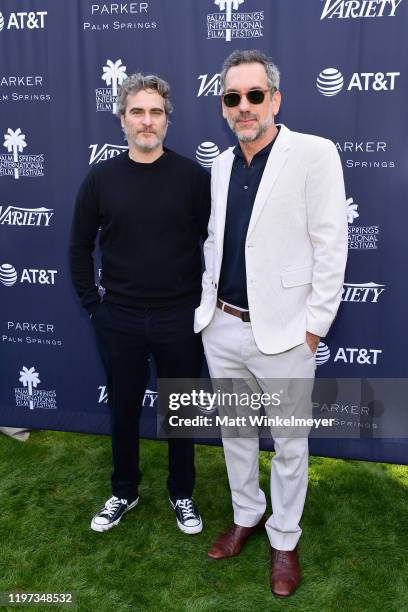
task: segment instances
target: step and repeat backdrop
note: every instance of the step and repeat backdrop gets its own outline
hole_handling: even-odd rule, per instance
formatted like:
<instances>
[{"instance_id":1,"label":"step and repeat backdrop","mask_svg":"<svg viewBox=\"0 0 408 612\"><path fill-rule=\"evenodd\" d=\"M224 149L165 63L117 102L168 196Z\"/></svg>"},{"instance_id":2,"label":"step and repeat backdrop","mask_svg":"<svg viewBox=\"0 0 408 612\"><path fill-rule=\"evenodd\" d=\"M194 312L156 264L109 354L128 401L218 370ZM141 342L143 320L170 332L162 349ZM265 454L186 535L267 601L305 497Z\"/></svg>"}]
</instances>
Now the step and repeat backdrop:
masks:
<instances>
[{"instance_id":1,"label":"step and repeat backdrop","mask_svg":"<svg viewBox=\"0 0 408 612\"><path fill-rule=\"evenodd\" d=\"M1 0L0 9L0 425L109 433L106 383L87 315L81 309L70 282L67 251L73 204L79 184L91 167L127 149L115 112L118 88L126 76L138 71L158 74L171 83L174 108L166 144L210 170L215 156L235 142L221 115L219 73L223 60L234 49L258 48L272 57L281 69L283 102L279 120L292 129L329 138L336 143L345 173L349 230L349 259L339 316L329 335L321 341L317 354L317 377L330 380L314 398L314 414L337 419L343 433L336 438L311 440L311 453L408 463L408 427L398 420L406 411L408 363L407 315L408 227L407 197L408 127L408 0L150 0L143 2L106 2L82 0ZM142 434L155 437L157 393L154 372L144 399ZM353 384L342 391L342 379L353 379ZM97 259L95 267L96 283L100 271Z\"/></svg>"}]
</instances>

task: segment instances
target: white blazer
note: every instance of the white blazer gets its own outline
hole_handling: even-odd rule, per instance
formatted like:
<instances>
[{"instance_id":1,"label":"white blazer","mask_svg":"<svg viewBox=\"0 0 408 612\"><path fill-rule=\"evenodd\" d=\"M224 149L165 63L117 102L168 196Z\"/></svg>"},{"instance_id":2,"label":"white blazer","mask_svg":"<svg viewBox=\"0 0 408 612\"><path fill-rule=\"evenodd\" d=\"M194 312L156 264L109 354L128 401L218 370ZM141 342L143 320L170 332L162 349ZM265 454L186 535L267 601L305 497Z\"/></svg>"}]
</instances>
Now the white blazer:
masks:
<instances>
[{"instance_id":1,"label":"white blazer","mask_svg":"<svg viewBox=\"0 0 408 612\"><path fill-rule=\"evenodd\" d=\"M329 140L314 136L293 132L281 124L280 132L271 150L256 196L246 238L246 271L248 300L253 333L258 349L267 354L281 353L305 341L306 330L322 337L326 335L336 315L341 297L348 249L346 205L342 167L335 145ZM212 207L208 230L208 237L204 245L205 267L202 282L202 296L200 306L196 309L194 329L197 334L212 321L216 306L217 292L222 260L227 199L234 154L231 147L215 159L212 170Z\"/></svg>"}]
</instances>

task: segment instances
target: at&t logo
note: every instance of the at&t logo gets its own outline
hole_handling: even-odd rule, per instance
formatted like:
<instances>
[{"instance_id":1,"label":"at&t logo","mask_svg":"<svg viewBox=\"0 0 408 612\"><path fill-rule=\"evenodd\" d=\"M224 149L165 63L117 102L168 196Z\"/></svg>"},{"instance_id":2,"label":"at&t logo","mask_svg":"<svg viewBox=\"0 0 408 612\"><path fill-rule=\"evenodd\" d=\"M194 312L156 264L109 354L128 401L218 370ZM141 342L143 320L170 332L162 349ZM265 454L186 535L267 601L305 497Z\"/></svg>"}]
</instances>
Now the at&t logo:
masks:
<instances>
[{"instance_id":1,"label":"at&t logo","mask_svg":"<svg viewBox=\"0 0 408 612\"><path fill-rule=\"evenodd\" d=\"M199 164L205 168L211 168L214 160L220 154L220 150L216 144L212 142L206 141L199 145L196 151L196 158Z\"/></svg>"},{"instance_id":2,"label":"at&t logo","mask_svg":"<svg viewBox=\"0 0 408 612\"><path fill-rule=\"evenodd\" d=\"M0 13L0 32L5 28L8 30L13 29L21 30L26 29L32 30L37 29L45 29L45 17L48 11L28 12L20 11L22 12L14 12L10 13L9 17L5 19L2 13Z\"/></svg>"},{"instance_id":3,"label":"at&t logo","mask_svg":"<svg viewBox=\"0 0 408 612\"><path fill-rule=\"evenodd\" d=\"M219 13L212 13L207 15L207 39L225 39L226 42L231 42L232 39L255 38L263 36L262 28L263 30L264 11L246 12L238 12L241 5L243 5L245 0L214 0L214 4L218 7Z\"/></svg>"},{"instance_id":4,"label":"at&t logo","mask_svg":"<svg viewBox=\"0 0 408 612\"><path fill-rule=\"evenodd\" d=\"M55 285L55 278L58 272L57 270L35 269L23 269L21 276L19 277L16 269L10 263L6 263L0 266L0 283L8 287L13 286L16 282L32 284L49 285Z\"/></svg>"},{"instance_id":5,"label":"at&t logo","mask_svg":"<svg viewBox=\"0 0 408 612\"><path fill-rule=\"evenodd\" d=\"M96 100L96 111L109 111L115 114L116 112L117 104L118 88L127 77L126 70L126 66L122 64L121 58L114 62L108 59L102 73L101 78L105 82L108 87L106 88L98 88L95 90Z\"/></svg>"},{"instance_id":6,"label":"at&t logo","mask_svg":"<svg viewBox=\"0 0 408 612\"><path fill-rule=\"evenodd\" d=\"M346 347L348 348L339 347L336 352L333 358L333 363L341 362L346 364L363 365L378 365L379 358L383 351L380 349L371 349L352 347ZM331 352L328 346L324 343L320 341L315 357L316 365L320 366L326 363L330 360Z\"/></svg>"},{"instance_id":7,"label":"at&t logo","mask_svg":"<svg viewBox=\"0 0 408 612\"><path fill-rule=\"evenodd\" d=\"M373 91L377 92L386 91L392 91L395 89L396 79L400 76L400 72L363 72L359 73L357 72L352 75L347 87L347 92L356 89L359 91ZM316 85L319 92L326 97L330 97L335 95L342 91L344 84L344 78L341 72L336 68L326 68L317 76Z\"/></svg>"}]
</instances>

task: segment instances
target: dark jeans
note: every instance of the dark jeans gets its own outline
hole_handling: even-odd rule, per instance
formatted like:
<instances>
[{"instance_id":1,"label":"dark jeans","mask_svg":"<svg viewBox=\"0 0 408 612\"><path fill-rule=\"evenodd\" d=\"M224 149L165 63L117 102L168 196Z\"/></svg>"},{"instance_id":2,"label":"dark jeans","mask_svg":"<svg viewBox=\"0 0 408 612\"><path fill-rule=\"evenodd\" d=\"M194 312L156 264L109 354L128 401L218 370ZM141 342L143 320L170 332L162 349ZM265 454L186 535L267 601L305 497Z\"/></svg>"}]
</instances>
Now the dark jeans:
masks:
<instances>
[{"instance_id":1,"label":"dark jeans","mask_svg":"<svg viewBox=\"0 0 408 612\"><path fill-rule=\"evenodd\" d=\"M131 501L137 497L141 473L139 469L139 422L143 399L150 375L148 359L150 354L154 356L158 378L196 378L200 376L203 359L201 336L193 333L194 304L163 308L137 309L124 308L104 301L98 307L92 319L96 333L98 346L106 372L111 421L113 471L111 480L113 495ZM194 444L193 439L168 439L168 464L169 474L167 483L171 500L191 497L195 483Z\"/></svg>"}]
</instances>

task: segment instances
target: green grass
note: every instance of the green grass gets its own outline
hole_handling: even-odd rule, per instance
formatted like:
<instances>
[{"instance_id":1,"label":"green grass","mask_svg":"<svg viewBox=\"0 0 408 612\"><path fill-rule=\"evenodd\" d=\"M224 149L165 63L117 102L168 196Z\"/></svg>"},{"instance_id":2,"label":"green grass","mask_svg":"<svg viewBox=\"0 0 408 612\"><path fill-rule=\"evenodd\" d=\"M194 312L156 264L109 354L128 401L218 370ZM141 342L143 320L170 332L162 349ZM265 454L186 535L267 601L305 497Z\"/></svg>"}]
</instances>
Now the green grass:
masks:
<instances>
[{"instance_id":1,"label":"green grass","mask_svg":"<svg viewBox=\"0 0 408 612\"><path fill-rule=\"evenodd\" d=\"M197 484L195 493L204 521L204 532L195 536L184 535L176 527L174 515L169 508L166 486L167 446L162 442L143 441L141 447L143 477L138 507L125 516L119 526L103 534L90 531L91 516L110 494L109 481L111 466L110 439L106 437L54 432L33 433L25 445L0 435L0 590L76 592L76 609L84 612L135 611L219 612L293 610L316 612L346 611L408 612L408 467L311 457L309 490L302 523L303 533L300 550L304 579L297 593L288 600L275 600L269 592L269 548L266 535L260 534L251 538L238 558L217 562L206 559L207 548L233 520L222 448L197 446ZM261 454L261 480L265 492L269 491L270 452ZM73 608L41 606L35 609L68 610Z\"/></svg>"}]
</instances>

